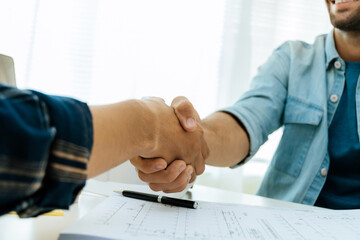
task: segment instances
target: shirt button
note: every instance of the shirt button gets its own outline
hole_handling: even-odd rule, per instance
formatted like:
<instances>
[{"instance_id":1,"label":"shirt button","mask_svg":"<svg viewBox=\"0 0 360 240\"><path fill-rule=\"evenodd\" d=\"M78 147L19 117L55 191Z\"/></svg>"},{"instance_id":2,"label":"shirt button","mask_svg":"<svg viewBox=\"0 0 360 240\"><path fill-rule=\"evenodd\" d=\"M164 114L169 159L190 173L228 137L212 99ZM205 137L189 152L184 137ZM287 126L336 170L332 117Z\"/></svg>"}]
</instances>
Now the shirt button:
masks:
<instances>
[{"instance_id":1,"label":"shirt button","mask_svg":"<svg viewBox=\"0 0 360 240\"><path fill-rule=\"evenodd\" d=\"M338 100L339 99L337 95L334 94L330 96L330 100L332 103L336 103Z\"/></svg>"},{"instance_id":2,"label":"shirt button","mask_svg":"<svg viewBox=\"0 0 360 240\"><path fill-rule=\"evenodd\" d=\"M334 65L336 69L340 69L342 65L340 61L335 61Z\"/></svg>"},{"instance_id":3,"label":"shirt button","mask_svg":"<svg viewBox=\"0 0 360 240\"><path fill-rule=\"evenodd\" d=\"M322 168L321 170L321 174L324 178L327 174L327 169L326 168Z\"/></svg>"}]
</instances>

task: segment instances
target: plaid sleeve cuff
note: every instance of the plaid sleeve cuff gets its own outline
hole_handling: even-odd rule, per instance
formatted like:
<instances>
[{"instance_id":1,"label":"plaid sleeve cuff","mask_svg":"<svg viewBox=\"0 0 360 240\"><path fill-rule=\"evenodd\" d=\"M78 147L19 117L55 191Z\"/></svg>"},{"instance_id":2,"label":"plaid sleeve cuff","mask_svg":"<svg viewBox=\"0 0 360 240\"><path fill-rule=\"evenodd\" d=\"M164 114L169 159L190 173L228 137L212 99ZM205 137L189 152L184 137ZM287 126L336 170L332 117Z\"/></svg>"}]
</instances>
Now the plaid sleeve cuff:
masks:
<instances>
[{"instance_id":1,"label":"plaid sleeve cuff","mask_svg":"<svg viewBox=\"0 0 360 240\"><path fill-rule=\"evenodd\" d=\"M50 211L57 208L66 209L75 201L76 197L85 184L87 177L86 170L93 142L93 137L92 118L88 105L74 99L69 98L45 95L34 91L33 93L37 95L45 104L49 125L56 130L55 138L52 142L48 155L49 156L45 174L40 189L28 199L19 204L17 210L20 217L29 217L36 216L42 213Z\"/></svg>"}]
</instances>

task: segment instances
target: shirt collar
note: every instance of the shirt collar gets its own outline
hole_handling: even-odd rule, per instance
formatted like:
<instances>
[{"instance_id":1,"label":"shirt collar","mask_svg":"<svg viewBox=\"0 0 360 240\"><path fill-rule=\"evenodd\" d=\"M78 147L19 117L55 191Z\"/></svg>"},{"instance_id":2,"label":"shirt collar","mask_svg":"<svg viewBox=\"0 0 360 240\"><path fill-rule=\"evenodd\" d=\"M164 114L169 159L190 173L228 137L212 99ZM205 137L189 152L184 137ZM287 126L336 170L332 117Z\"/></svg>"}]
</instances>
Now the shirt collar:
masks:
<instances>
[{"instance_id":1,"label":"shirt collar","mask_svg":"<svg viewBox=\"0 0 360 240\"><path fill-rule=\"evenodd\" d=\"M333 30L327 35L326 39L325 48L326 59L326 63L327 69L331 63L332 63L334 59L340 58L340 57L337 51L335 46L334 35L334 30Z\"/></svg>"}]
</instances>

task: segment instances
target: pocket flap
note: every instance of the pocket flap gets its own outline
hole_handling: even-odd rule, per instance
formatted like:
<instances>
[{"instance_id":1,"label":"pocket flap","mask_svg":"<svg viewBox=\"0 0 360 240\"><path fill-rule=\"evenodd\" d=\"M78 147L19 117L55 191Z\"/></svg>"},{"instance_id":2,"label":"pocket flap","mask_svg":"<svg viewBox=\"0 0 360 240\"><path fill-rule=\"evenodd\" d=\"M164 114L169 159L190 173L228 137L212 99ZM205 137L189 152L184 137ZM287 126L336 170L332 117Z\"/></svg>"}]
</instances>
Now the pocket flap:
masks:
<instances>
[{"instance_id":1,"label":"pocket flap","mask_svg":"<svg viewBox=\"0 0 360 240\"><path fill-rule=\"evenodd\" d=\"M323 111L320 107L302 102L300 100L289 97L286 104L285 108L284 117L284 124L292 124L290 123L297 124L319 125L320 122L323 116Z\"/></svg>"}]
</instances>

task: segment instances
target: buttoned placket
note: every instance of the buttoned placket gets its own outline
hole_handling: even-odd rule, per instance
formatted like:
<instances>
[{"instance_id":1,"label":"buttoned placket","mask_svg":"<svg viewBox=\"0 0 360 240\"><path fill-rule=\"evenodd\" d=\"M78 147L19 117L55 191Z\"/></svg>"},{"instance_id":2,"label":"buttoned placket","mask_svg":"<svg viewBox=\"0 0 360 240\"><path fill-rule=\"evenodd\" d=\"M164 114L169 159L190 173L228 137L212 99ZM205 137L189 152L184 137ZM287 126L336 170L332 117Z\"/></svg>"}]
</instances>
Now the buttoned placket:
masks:
<instances>
[{"instance_id":1,"label":"buttoned placket","mask_svg":"<svg viewBox=\"0 0 360 240\"><path fill-rule=\"evenodd\" d=\"M334 116L344 89L345 83L345 64L342 59L338 59L334 61L333 66L334 82L329 94L327 103L328 119L328 125L329 127Z\"/></svg>"},{"instance_id":2,"label":"buttoned placket","mask_svg":"<svg viewBox=\"0 0 360 240\"><path fill-rule=\"evenodd\" d=\"M329 127L334 116L344 89L345 83L345 64L341 59L337 59L333 64L333 66L334 82L329 94L327 104L328 116L328 127ZM327 165L326 167L322 167L320 170L320 176L324 178L326 178L328 173L329 162L327 162L331 159L325 157L325 161L323 164Z\"/></svg>"}]
</instances>

